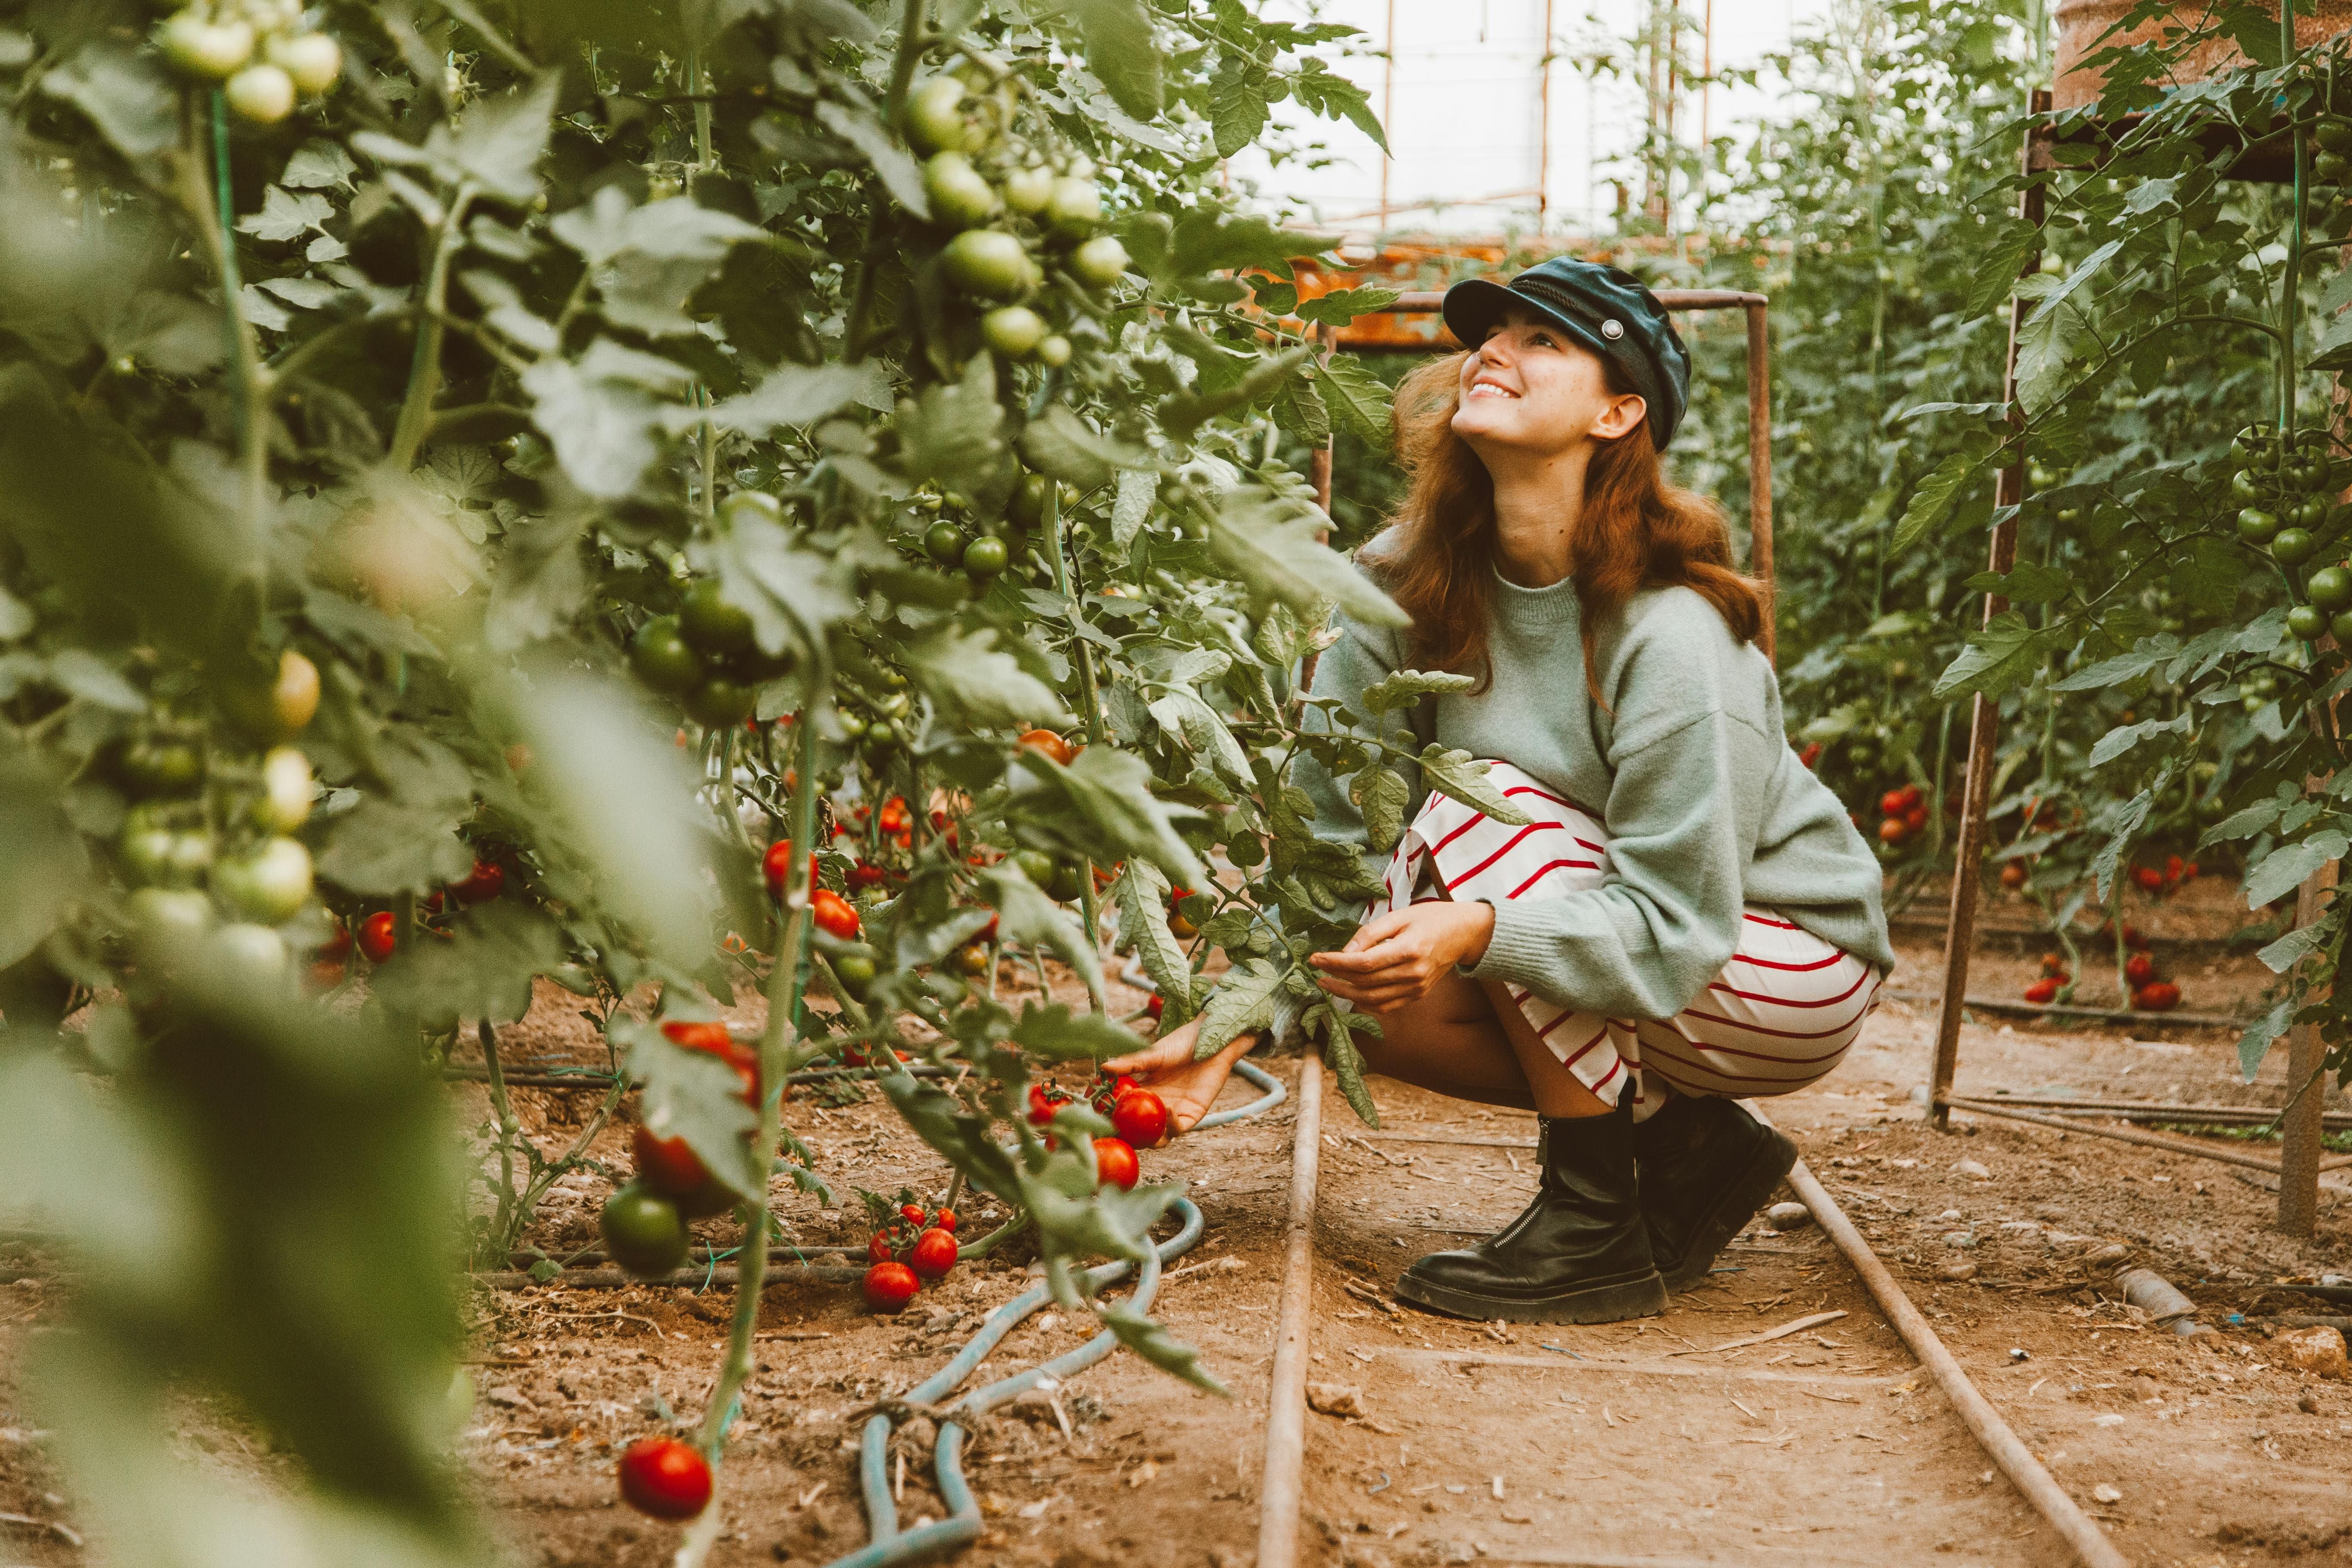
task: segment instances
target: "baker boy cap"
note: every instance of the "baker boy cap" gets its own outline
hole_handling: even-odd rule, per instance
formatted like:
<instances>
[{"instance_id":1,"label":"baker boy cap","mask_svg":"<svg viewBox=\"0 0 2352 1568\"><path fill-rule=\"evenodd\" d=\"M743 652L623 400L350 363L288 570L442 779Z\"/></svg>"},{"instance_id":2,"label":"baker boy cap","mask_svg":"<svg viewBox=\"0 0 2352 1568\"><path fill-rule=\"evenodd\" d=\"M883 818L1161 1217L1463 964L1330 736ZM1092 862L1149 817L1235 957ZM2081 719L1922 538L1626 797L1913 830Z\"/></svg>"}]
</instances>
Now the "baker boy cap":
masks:
<instances>
[{"instance_id":1,"label":"baker boy cap","mask_svg":"<svg viewBox=\"0 0 2352 1568\"><path fill-rule=\"evenodd\" d=\"M1512 306L1526 309L1551 322L1579 343L1622 367L1646 405L1646 418L1655 448L1664 449L1687 406L1690 355L1656 296L1632 275L1615 267L1557 257L1518 274L1507 287L1487 279L1470 279L1454 285L1444 296L1441 313L1455 339L1474 351Z\"/></svg>"}]
</instances>

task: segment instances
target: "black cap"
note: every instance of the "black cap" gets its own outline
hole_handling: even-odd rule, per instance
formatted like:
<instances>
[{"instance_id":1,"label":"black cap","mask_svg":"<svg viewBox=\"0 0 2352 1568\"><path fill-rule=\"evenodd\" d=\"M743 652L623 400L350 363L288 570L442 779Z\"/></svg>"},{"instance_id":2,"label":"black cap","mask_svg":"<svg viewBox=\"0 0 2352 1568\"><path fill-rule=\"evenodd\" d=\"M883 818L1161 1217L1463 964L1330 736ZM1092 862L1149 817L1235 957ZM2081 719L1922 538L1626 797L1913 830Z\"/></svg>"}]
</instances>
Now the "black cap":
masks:
<instances>
[{"instance_id":1,"label":"black cap","mask_svg":"<svg viewBox=\"0 0 2352 1568\"><path fill-rule=\"evenodd\" d=\"M1487 279L1468 279L1448 289L1441 308L1445 324L1458 341L1475 350L1512 306L1528 310L1554 323L1579 342L1621 367L1647 405L1646 417L1655 448L1664 449L1686 408L1690 363L1688 352L1656 295L1632 275L1615 267L1557 257L1518 274L1507 287Z\"/></svg>"}]
</instances>

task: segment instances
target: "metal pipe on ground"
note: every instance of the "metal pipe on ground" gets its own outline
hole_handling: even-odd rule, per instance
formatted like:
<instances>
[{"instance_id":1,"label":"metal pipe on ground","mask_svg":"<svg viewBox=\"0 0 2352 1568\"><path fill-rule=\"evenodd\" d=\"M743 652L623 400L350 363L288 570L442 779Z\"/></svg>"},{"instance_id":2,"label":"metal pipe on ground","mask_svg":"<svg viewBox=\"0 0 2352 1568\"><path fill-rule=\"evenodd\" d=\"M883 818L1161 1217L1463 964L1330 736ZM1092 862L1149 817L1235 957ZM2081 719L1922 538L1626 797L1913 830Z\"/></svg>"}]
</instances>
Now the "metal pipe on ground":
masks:
<instances>
[{"instance_id":1,"label":"metal pipe on ground","mask_svg":"<svg viewBox=\"0 0 2352 1568\"><path fill-rule=\"evenodd\" d=\"M1933 1379L1985 1452L2050 1522L2086 1568L2129 1568L2128 1562L2093 1521L2075 1504L1976 1387L1927 1321L1801 1159L1789 1173L1789 1184L1856 1271L1896 1332Z\"/></svg>"},{"instance_id":2,"label":"metal pipe on ground","mask_svg":"<svg viewBox=\"0 0 2352 1568\"><path fill-rule=\"evenodd\" d=\"M2147 1147L2259 1171L2275 1177L2281 1170L2278 1162L2177 1138L2129 1129L2100 1127L2084 1121L2013 1109L1972 1098L1948 1096L1944 1104L1948 1109L1997 1117ZM2319 1163L2322 1172L2352 1164L2352 1155L2341 1155Z\"/></svg>"},{"instance_id":3,"label":"metal pipe on ground","mask_svg":"<svg viewBox=\"0 0 2352 1568\"><path fill-rule=\"evenodd\" d=\"M1311 1047L1301 1058L1284 1268L1275 1333L1260 1496L1261 1517L1255 1568L1297 1568L1301 1507L1309 1313L1312 1305L1313 1226L1318 1173L1323 1095L1323 1065Z\"/></svg>"}]
</instances>

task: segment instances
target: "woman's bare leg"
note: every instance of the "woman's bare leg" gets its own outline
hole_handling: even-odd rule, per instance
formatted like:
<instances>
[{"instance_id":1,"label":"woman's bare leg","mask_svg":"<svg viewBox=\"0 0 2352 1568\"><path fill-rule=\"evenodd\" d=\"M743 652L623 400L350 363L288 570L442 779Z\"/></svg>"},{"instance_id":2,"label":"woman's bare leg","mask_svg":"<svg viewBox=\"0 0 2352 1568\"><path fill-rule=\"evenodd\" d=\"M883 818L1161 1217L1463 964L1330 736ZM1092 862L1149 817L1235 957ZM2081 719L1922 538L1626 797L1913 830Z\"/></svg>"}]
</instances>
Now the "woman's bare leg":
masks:
<instances>
[{"instance_id":1,"label":"woman's bare leg","mask_svg":"<svg viewBox=\"0 0 2352 1568\"><path fill-rule=\"evenodd\" d=\"M1546 1116L1568 1118L1604 1114L1611 1109L1584 1087L1550 1052L1501 988L1448 973L1424 998L1381 1016L1382 1036L1357 1035L1355 1039L1369 1071L1472 1102L1534 1110Z\"/></svg>"}]
</instances>

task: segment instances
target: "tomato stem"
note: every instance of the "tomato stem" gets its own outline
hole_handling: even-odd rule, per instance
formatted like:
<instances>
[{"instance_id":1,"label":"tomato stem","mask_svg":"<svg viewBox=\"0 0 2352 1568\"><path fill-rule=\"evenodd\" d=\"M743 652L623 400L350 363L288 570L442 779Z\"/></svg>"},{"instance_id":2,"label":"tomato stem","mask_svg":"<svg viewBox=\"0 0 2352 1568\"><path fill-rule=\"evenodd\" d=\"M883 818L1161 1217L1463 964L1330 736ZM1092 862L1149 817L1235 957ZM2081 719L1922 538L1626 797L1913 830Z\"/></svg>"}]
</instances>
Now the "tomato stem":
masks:
<instances>
[{"instance_id":1,"label":"tomato stem","mask_svg":"<svg viewBox=\"0 0 2352 1568\"><path fill-rule=\"evenodd\" d=\"M395 468L405 469L413 465L430 427L434 401L442 388L441 351L446 331L445 313L447 277L467 212L476 194L470 184L458 185L436 230L434 252L418 311L410 376L395 424L389 457Z\"/></svg>"},{"instance_id":2,"label":"tomato stem","mask_svg":"<svg viewBox=\"0 0 2352 1568\"><path fill-rule=\"evenodd\" d=\"M1080 615L1065 543L1060 513L1060 488L1057 481L1047 485L1041 521L1056 589L1068 605L1089 745L1103 745L1106 742L1090 645L1076 628ZM1100 942L1099 913L1091 858L1082 858L1080 902L1085 927L1084 941L1098 949ZM1092 1012L1099 1014L1108 1011L1100 981L1093 973L1084 975ZM1041 988L1045 974L1040 962Z\"/></svg>"}]
</instances>

